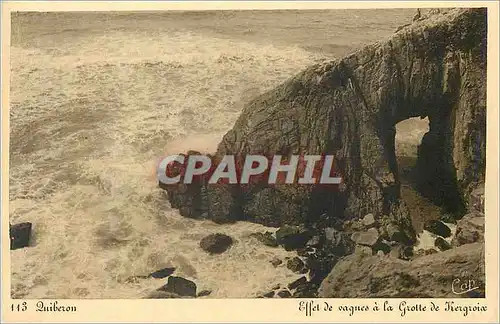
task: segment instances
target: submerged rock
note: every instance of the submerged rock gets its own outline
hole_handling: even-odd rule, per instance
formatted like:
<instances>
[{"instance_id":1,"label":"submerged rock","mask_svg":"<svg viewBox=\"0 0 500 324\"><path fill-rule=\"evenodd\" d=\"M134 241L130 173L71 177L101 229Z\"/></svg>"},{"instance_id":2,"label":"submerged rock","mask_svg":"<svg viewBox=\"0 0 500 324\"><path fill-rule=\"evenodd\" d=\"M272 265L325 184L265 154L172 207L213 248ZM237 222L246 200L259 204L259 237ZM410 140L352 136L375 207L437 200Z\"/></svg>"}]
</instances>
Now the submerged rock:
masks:
<instances>
[{"instance_id":1,"label":"submerged rock","mask_svg":"<svg viewBox=\"0 0 500 324\"><path fill-rule=\"evenodd\" d=\"M283 261L276 257L273 257L270 262L274 267L278 267L279 265L283 263Z\"/></svg>"},{"instance_id":2,"label":"submerged rock","mask_svg":"<svg viewBox=\"0 0 500 324\"><path fill-rule=\"evenodd\" d=\"M292 297L292 294L287 290L282 290L277 293L277 295L278 297L283 298L288 298Z\"/></svg>"},{"instance_id":3,"label":"submerged rock","mask_svg":"<svg viewBox=\"0 0 500 324\"><path fill-rule=\"evenodd\" d=\"M218 233L216 234L211 234L207 236L200 241L200 247L205 251L211 254L220 254L224 252L233 244L233 240L230 236L223 234Z\"/></svg>"},{"instance_id":4,"label":"submerged rock","mask_svg":"<svg viewBox=\"0 0 500 324\"><path fill-rule=\"evenodd\" d=\"M319 286L310 282L308 282L297 287L295 291L292 296L294 298L316 298L318 294L318 288Z\"/></svg>"},{"instance_id":5,"label":"submerged rock","mask_svg":"<svg viewBox=\"0 0 500 324\"><path fill-rule=\"evenodd\" d=\"M275 292L274 291L270 291L262 295L263 297L268 298L273 298L275 294Z\"/></svg>"},{"instance_id":6,"label":"submerged rock","mask_svg":"<svg viewBox=\"0 0 500 324\"><path fill-rule=\"evenodd\" d=\"M155 278L164 278L169 276L174 273L175 269L174 267L166 267L168 268L161 269L154 272L150 274L150 277Z\"/></svg>"},{"instance_id":7,"label":"submerged rock","mask_svg":"<svg viewBox=\"0 0 500 324\"><path fill-rule=\"evenodd\" d=\"M410 260L413 256L413 248L410 246L406 246L398 244L392 247L389 253L390 257L396 258L404 260Z\"/></svg>"},{"instance_id":8,"label":"submerged rock","mask_svg":"<svg viewBox=\"0 0 500 324\"><path fill-rule=\"evenodd\" d=\"M374 215L371 213L370 213L366 215L365 216L362 220L362 222L363 226L367 229L376 226L376 221Z\"/></svg>"},{"instance_id":9,"label":"submerged rock","mask_svg":"<svg viewBox=\"0 0 500 324\"><path fill-rule=\"evenodd\" d=\"M424 229L436 235L446 238L451 236L451 229L446 225L442 222L438 220L431 220L425 224Z\"/></svg>"}]
</instances>

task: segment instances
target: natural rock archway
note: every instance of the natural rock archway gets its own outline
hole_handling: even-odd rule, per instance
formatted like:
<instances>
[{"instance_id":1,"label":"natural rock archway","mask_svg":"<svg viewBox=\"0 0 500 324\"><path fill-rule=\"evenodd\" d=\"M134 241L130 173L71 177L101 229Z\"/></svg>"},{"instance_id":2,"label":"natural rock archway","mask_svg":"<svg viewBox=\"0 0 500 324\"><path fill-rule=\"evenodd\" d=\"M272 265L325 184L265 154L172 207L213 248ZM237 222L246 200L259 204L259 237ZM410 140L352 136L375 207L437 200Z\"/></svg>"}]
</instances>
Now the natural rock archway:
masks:
<instances>
[{"instance_id":1,"label":"natural rock archway","mask_svg":"<svg viewBox=\"0 0 500 324\"><path fill-rule=\"evenodd\" d=\"M486 42L487 28L486 9L455 9L423 19L401 29L388 40L369 45L347 57L310 67L276 88L256 98L245 107L233 128L224 137L215 154L218 158L228 154L243 156L250 154L331 154L336 156L336 164L344 180L344 185L334 191L321 186L280 185L270 186L264 183L255 184L247 191L236 185L208 185L198 182L185 186L166 186L172 206L179 209L183 215L198 218L208 218L220 222L235 220L247 220L273 226L288 224L302 224L320 226L337 226L338 220L361 217L372 212L378 220L385 214L412 239L414 234L405 204L400 201L400 184L395 152L395 123L414 117L429 118L430 130L424 137L418 153L419 190L438 204L447 206L451 211L459 213L468 207L467 196L476 188L484 186L486 135Z\"/></svg>"}]
</instances>

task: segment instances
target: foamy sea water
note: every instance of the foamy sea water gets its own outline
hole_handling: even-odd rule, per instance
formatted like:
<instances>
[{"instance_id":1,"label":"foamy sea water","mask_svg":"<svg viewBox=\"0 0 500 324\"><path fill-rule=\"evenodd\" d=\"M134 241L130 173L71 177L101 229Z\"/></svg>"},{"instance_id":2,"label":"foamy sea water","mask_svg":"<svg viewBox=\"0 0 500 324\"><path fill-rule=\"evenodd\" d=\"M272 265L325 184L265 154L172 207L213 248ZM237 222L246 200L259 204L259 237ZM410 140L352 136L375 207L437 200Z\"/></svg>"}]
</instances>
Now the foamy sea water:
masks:
<instances>
[{"instance_id":1,"label":"foamy sea water","mask_svg":"<svg viewBox=\"0 0 500 324\"><path fill-rule=\"evenodd\" d=\"M161 286L165 280L147 279L134 283L123 282L127 277L148 273L166 266L177 267L175 274L195 281L200 289L212 289L211 297L252 297L278 283L286 284L299 276L282 266L275 268L268 262L274 257L282 259L295 255L280 248L268 248L249 236L253 232L272 230L256 224L242 222L223 226L184 218L170 207L163 191L157 188L154 166L161 155L194 149L214 151L222 135L232 126L245 100L278 84L321 57L295 47L279 48L185 33L168 35L134 34L117 32L47 49L31 49L12 47L10 207L11 223L29 221L34 223L34 247L12 251L12 290L15 296L34 298L138 298ZM199 248L199 242L204 236L217 232L226 233L236 239L236 244L223 255L210 256Z\"/></svg>"}]
</instances>

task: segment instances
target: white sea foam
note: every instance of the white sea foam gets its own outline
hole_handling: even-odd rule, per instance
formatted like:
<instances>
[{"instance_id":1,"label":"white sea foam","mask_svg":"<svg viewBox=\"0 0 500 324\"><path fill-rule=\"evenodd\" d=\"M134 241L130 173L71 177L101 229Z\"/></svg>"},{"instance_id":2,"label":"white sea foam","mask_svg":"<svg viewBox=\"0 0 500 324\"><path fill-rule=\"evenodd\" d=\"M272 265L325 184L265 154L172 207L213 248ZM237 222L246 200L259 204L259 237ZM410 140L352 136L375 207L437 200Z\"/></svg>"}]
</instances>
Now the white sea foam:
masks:
<instances>
[{"instance_id":1,"label":"white sea foam","mask_svg":"<svg viewBox=\"0 0 500 324\"><path fill-rule=\"evenodd\" d=\"M145 279L135 283L124 282L127 277L148 273L166 266L175 266L177 274L195 281L200 289L214 290L210 297L252 297L278 283L285 284L298 277L283 266L275 268L269 262L274 256L282 259L295 255L282 249L266 247L248 235L253 232L271 230L260 225L241 222L233 225L216 225L211 222L186 219L170 208L164 193L158 189L154 171L157 159L171 152L177 153L192 149L209 152L214 151L223 134L231 127L246 100L278 84L319 57L295 47L279 48L185 33L161 34L123 33L119 31L96 37L86 37L51 48L12 48L12 70L10 211L12 224L28 220L34 224L34 247L12 251L12 289L14 295L32 298L138 298L161 286L165 280ZM221 256L210 256L198 247L200 239L214 232L228 233L236 240L235 246Z\"/></svg>"}]
</instances>

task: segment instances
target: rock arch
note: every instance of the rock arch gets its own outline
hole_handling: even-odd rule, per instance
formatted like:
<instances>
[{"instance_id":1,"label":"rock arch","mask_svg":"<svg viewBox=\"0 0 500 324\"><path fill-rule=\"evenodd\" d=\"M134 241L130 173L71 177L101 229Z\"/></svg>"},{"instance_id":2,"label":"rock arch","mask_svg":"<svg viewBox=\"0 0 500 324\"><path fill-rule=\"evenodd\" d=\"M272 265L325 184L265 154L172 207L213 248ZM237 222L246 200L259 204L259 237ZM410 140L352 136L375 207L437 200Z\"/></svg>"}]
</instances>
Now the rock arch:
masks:
<instances>
[{"instance_id":1,"label":"rock arch","mask_svg":"<svg viewBox=\"0 0 500 324\"><path fill-rule=\"evenodd\" d=\"M192 184L187 192L180 193L168 187L170 200L186 215L192 217L205 217L220 221L243 219L274 226L286 224L300 224L334 226L338 220L361 217L372 212L379 218L386 215L410 236L414 237L405 204L399 200L399 179L394 147L395 123L413 117L429 117L431 129L424 137L418 153L418 171L421 175L420 190L444 205L459 204L458 209L467 207L467 196L474 188L484 185L486 137L486 8L473 9L457 9L425 18L401 29L388 40L369 45L346 57L310 67L276 88L256 98L245 107L233 128L224 136L215 155L234 154L238 155L288 153L299 154L335 154L346 186L337 192L326 191L320 187L309 187L284 185L271 187L264 185L244 196L237 186L205 186L201 184ZM199 194L201 185L206 193L208 205L199 207L189 196Z\"/></svg>"}]
</instances>

